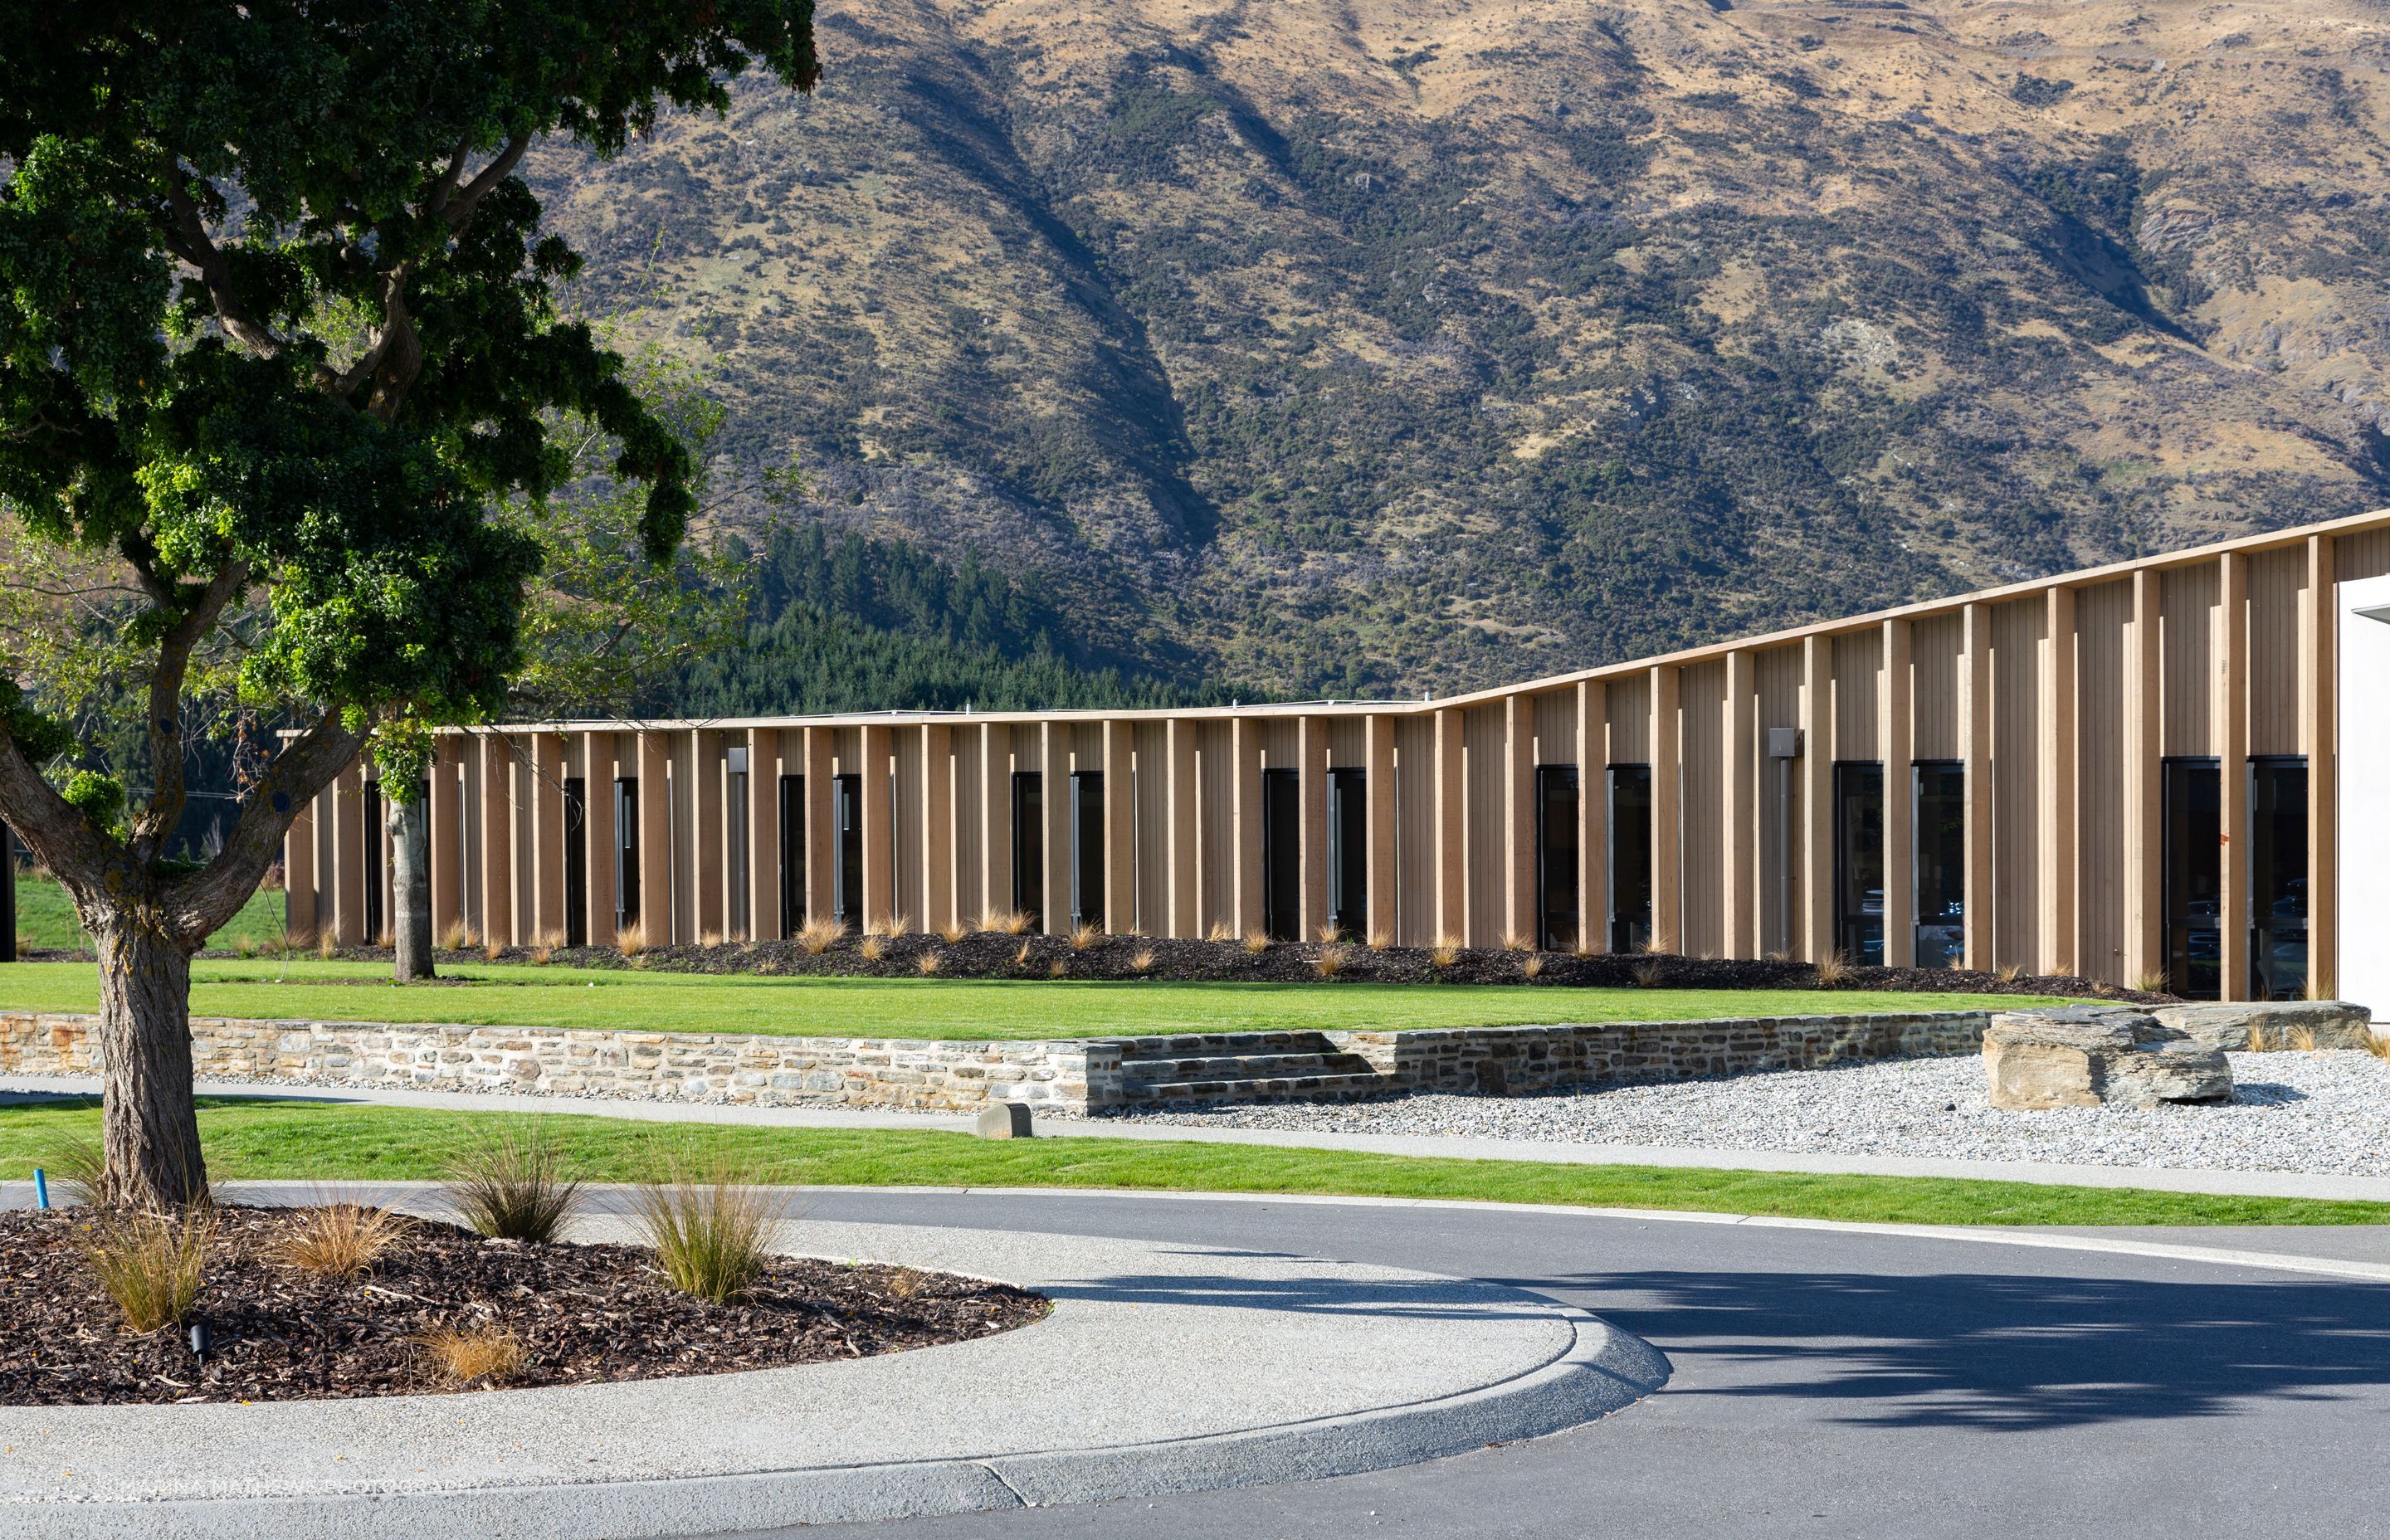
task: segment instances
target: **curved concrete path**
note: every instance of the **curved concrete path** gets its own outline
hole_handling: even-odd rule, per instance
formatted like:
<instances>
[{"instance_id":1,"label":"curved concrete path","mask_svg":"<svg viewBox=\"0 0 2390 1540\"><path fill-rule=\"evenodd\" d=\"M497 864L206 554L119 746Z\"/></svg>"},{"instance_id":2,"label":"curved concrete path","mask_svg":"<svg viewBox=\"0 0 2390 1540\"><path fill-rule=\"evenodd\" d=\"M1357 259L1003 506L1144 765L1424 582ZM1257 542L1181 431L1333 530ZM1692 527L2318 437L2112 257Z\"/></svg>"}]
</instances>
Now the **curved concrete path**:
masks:
<instances>
[{"instance_id":1,"label":"curved concrete path","mask_svg":"<svg viewBox=\"0 0 2390 1540\"><path fill-rule=\"evenodd\" d=\"M1530 1162L1936 1177L2230 1195L2390 1202L2390 1177L2303 1173L1986 1161L1953 1158L1884 1157L1689 1147L1497 1139L1484 1136L1386 1135L1188 1126L1130 1120L1042 1117L1035 1123L1038 1136L1227 1144ZM951 1114L824 1107L761 1107L711 1103L201 1080L201 1090L212 1094L464 1110L552 1113L649 1121L788 1127L971 1132L973 1119ZM100 1082L94 1076L0 1076L0 1102L59 1095L96 1095Z\"/></svg>"},{"instance_id":2,"label":"curved concrete path","mask_svg":"<svg viewBox=\"0 0 2390 1540\"><path fill-rule=\"evenodd\" d=\"M1047 1321L960 1344L864 1359L730 1375L448 1395L225 1405L0 1408L0 1534L82 1536L325 1536L708 1534L747 1525L895 1518L1125 1497L1353 1473L1547 1433L1616 1411L1666 1380L1664 1358L1584 1313L1505 1286L1366 1264L1147 1240L798 1220L787 1238L791 1251L973 1273L1038 1289L1056 1302ZM624 1221L600 1213L579 1222L585 1238L628 1238ZM266 1200L314 1192L297 1184L254 1184L245 1195Z\"/></svg>"}]
</instances>

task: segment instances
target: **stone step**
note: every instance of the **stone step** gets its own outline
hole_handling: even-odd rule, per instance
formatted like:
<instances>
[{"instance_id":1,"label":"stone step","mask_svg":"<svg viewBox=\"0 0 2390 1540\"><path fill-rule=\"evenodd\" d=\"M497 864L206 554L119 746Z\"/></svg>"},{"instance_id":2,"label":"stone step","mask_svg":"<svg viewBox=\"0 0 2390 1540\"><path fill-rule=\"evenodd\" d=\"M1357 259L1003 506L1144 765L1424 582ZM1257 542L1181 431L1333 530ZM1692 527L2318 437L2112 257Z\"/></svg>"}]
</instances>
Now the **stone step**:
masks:
<instances>
[{"instance_id":1,"label":"stone step","mask_svg":"<svg viewBox=\"0 0 2390 1540\"><path fill-rule=\"evenodd\" d=\"M1322 1073L1282 1077L1124 1083L1124 1097L1130 1105L1157 1106L1169 1104L1310 1099L1355 1099L1381 1094L1395 1087L1388 1078L1375 1073Z\"/></svg>"},{"instance_id":2,"label":"stone step","mask_svg":"<svg viewBox=\"0 0 2390 1540\"><path fill-rule=\"evenodd\" d=\"M1160 1034L1106 1040L1120 1046L1124 1060L1163 1059L1186 1058L1276 1054L1331 1054L1340 1051L1324 1034L1314 1031L1269 1031L1240 1033Z\"/></svg>"},{"instance_id":3,"label":"stone step","mask_svg":"<svg viewBox=\"0 0 2390 1540\"><path fill-rule=\"evenodd\" d=\"M1124 1079L1150 1083L1283 1078L1327 1073L1373 1073L1369 1061L1356 1054L1332 1050L1324 1052L1263 1053L1190 1057L1139 1056L1123 1060L1121 1069Z\"/></svg>"}]
</instances>

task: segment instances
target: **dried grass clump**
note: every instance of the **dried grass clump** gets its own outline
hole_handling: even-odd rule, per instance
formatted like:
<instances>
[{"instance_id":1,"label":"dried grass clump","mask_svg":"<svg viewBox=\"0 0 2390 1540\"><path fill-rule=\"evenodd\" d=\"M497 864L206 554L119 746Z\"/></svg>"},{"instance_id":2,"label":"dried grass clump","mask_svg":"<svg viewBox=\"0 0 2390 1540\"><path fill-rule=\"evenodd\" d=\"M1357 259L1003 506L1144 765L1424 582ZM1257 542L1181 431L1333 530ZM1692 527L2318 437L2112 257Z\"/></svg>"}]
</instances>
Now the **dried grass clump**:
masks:
<instances>
[{"instance_id":1,"label":"dried grass clump","mask_svg":"<svg viewBox=\"0 0 2390 1540\"><path fill-rule=\"evenodd\" d=\"M797 933L796 939L801 949L808 955L819 956L842 939L845 932L845 926L832 917L808 918Z\"/></svg>"},{"instance_id":2,"label":"dried grass clump","mask_svg":"<svg viewBox=\"0 0 2390 1540\"><path fill-rule=\"evenodd\" d=\"M355 1278L368 1275L382 1254L404 1240L414 1226L413 1221L385 1209L346 1202L336 1202L302 1211L291 1229L275 1247L276 1259L293 1268L328 1277Z\"/></svg>"},{"instance_id":3,"label":"dried grass clump","mask_svg":"<svg viewBox=\"0 0 2390 1540\"><path fill-rule=\"evenodd\" d=\"M1672 955L1675 950L1674 940L1655 934L1648 937L1640 944L1638 950L1647 955Z\"/></svg>"},{"instance_id":4,"label":"dried grass clump","mask_svg":"<svg viewBox=\"0 0 2390 1540\"><path fill-rule=\"evenodd\" d=\"M1818 961L1814 967L1815 982L1819 987L1831 988L1846 983L1853 973L1847 955L1837 949Z\"/></svg>"},{"instance_id":5,"label":"dried grass clump","mask_svg":"<svg viewBox=\"0 0 2390 1540\"><path fill-rule=\"evenodd\" d=\"M1272 944L1272 940L1266 931L1256 929L1244 933L1240 943L1244 951L1251 955L1259 955L1267 951Z\"/></svg>"},{"instance_id":6,"label":"dried grass clump","mask_svg":"<svg viewBox=\"0 0 2390 1540\"><path fill-rule=\"evenodd\" d=\"M380 949L391 949L394 947L394 930L386 925L376 932L372 944Z\"/></svg>"},{"instance_id":7,"label":"dried grass clump","mask_svg":"<svg viewBox=\"0 0 2390 1540\"><path fill-rule=\"evenodd\" d=\"M1017 936L1026 933L1030 928L1032 918L1024 910L998 907L990 909L982 918L983 929L997 933Z\"/></svg>"},{"instance_id":8,"label":"dried grass clump","mask_svg":"<svg viewBox=\"0 0 2390 1540\"><path fill-rule=\"evenodd\" d=\"M709 949L718 948L724 944L726 938L724 933L718 930L707 930L700 931L696 943L700 948Z\"/></svg>"},{"instance_id":9,"label":"dried grass clump","mask_svg":"<svg viewBox=\"0 0 2390 1540\"><path fill-rule=\"evenodd\" d=\"M1372 951L1381 951L1393 944L1393 935L1387 929L1377 928L1369 930L1366 939L1367 947Z\"/></svg>"},{"instance_id":10,"label":"dried grass clump","mask_svg":"<svg viewBox=\"0 0 2390 1540\"><path fill-rule=\"evenodd\" d=\"M1048 977L1060 980L1068 975L1069 966L1066 959L1057 959L1049 965Z\"/></svg>"},{"instance_id":11,"label":"dried grass clump","mask_svg":"<svg viewBox=\"0 0 2390 1540\"><path fill-rule=\"evenodd\" d=\"M918 973L924 977L935 975L940 971L943 965L943 955L933 950L921 953L914 961Z\"/></svg>"},{"instance_id":12,"label":"dried grass clump","mask_svg":"<svg viewBox=\"0 0 2390 1540\"><path fill-rule=\"evenodd\" d=\"M1085 950L1095 945L1102 939L1103 931L1099 926L1086 922L1080 922L1073 927L1068 937L1069 943L1073 950Z\"/></svg>"},{"instance_id":13,"label":"dried grass clump","mask_svg":"<svg viewBox=\"0 0 2390 1540\"><path fill-rule=\"evenodd\" d=\"M522 1344L510 1329L495 1324L437 1328L408 1341L425 1353L443 1383L456 1389L503 1384L520 1374L526 1359Z\"/></svg>"},{"instance_id":14,"label":"dried grass clump","mask_svg":"<svg viewBox=\"0 0 2390 1540\"><path fill-rule=\"evenodd\" d=\"M1641 987L1657 987L1664 982L1666 971L1664 966L1657 962L1645 962L1635 967L1632 971L1636 983Z\"/></svg>"},{"instance_id":15,"label":"dried grass clump","mask_svg":"<svg viewBox=\"0 0 2390 1540\"><path fill-rule=\"evenodd\" d=\"M866 936L895 937L907 933L910 930L910 916L900 912L889 914L873 920L867 920L865 927Z\"/></svg>"},{"instance_id":16,"label":"dried grass clump","mask_svg":"<svg viewBox=\"0 0 2390 1540\"><path fill-rule=\"evenodd\" d=\"M1026 967L1031 961L1033 943L1024 939L1013 956L1014 967Z\"/></svg>"},{"instance_id":17,"label":"dried grass clump","mask_svg":"<svg viewBox=\"0 0 2390 1540\"><path fill-rule=\"evenodd\" d=\"M1511 952L1526 952L1534 950L1531 939L1523 933L1512 931L1507 931L1502 934L1499 943L1501 949Z\"/></svg>"},{"instance_id":18,"label":"dried grass clump","mask_svg":"<svg viewBox=\"0 0 2390 1540\"><path fill-rule=\"evenodd\" d=\"M336 936L328 930L319 935L316 945L317 954L323 960L331 960L337 957L340 949Z\"/></svg>"},{"instance_id":19,"label":"dried grass clump","mask_svg":"<svg viewBox=\"0 0 2390 1540\"><path fill-rule=\"evenodd\" d=\"M508 1123L483 1134L450 1159L446 1198L464 1224L483 1237L542 1243L557 1240L578 1206L580 1183L545 1126L535 1121L525 1124Z\"/></svg>"},{"instance_id":20,"label":"dried grass clump","mask_svg":"<svg viewBox=\"0 0 2390 1540\"><path fill-rule=\"evenodd\" d=\"M2379 1059L2390 1061L2390 1036L2379 1031L2370 1031L2363 1042L2363 1050Z\"/></svg>"},{"instance_id":21,"label":"dried grass clump","mask_svg":"<svg viewBox=\"0 0 2390 1540\"><path fill-rule=\"evenodd\" d=\"M2169 992L2171 980L2167 974L2162 971L2147 971L2136 977L2131 986L2136 992L2147 994L2165 994Z\"/></svg>"},{"instance_id":22,"label":"dried grass clump","mask_svg":"<svg viewBox=\"0 0 2390 1540\"><path fill-rule=\"evenodd\" d=\"M1138 950L1128 959L1128 966L1133 972L1143 975L1150 972L1156 962L1156 955L1150 947Z\"/></svg>"},{"instance_id":23,"label":"dried grass clump","mask_svg":"<svg viewBox=\"0 0 2390 1540\"><path fill-rule=\"evenodd\" d=\"M674 1287L710 1303L721 1303L742 1297L765 1267L782 1227L781 1210L769 1190L740 1184L733 1167L718 1162L694 1181L673 1165L665 1182L638 1188L632 1200L634 1222L655 1254L658 1269Z\"/></svg>"},{"instance_id":24,"label":"dried grass clump","mask_svg":"<svg viewBox=\"0 0 2390 1540\"><path fill-rule=\"evenodd\" d=\"M1313 960L1314 971L1323 979L1333 979L1343 971L1349 957L1348 949L1337 943L1322 947Z\"/></svg>"},{"instance_id":25,"label":"dried grass clump","mask_svg":"<svg viewBox=\"0 0 2390 1540\"><path fill-rule=\"evenodd\" d=\"M1430 951L1430 961L1436 969L1446 969L1456 965L1459 959L1462 949L1461 944L1455 937L1444 936L1437 939Z\"/></svg>"},{"instance_id":26,"label":"dried grass clump","mask_svg":"<svg viewBox=\"0 0 2390 1540\"><path fill-rule=\"evenodd\" d=\"M496 963L502 961L508 948L505 943L492 939L483 949L483 956L488 962Z\"/></svg>"},{"instance_id":27,"label":"dried grass clump","mask_svg":"<svg viewBox=\"0 0 2390 1540\"><path fill-rule=\"evenodd\" d=\"M528 950L527 958L532 966L547 966L552 962L555 949L544 944L534 944Z\"/></svg>"},{"instance_id":28,"label":"dried grass clump","mask_svg":"<svg viewBox=\"0 0 2390 1540\"><path fill-rule=\"evenodd\" d=\"M1331 919L1322 923L1317 930L1316 938L1320 943L1331 945L1344 942L1345 936L1344 927Z\"/></svg>"},{"instance_id":29,"label":"dried grass clump","mask_svg":"<svg viewBox=\"0 0 2390 1540\"><path fill-rule=\"evenodd\" d=\"M887 939L880 933L874 932L866 934L859 945L860 954L867 960L875 962L880 961L887 953Z\"/></svg>"},{"instance_id":30,"label":"dried grass clump","mask_svg":"<svg viewBox=\"0 0 2390 1540\"><path fill-rule=\"evenodd\" d=\"M79 1248L134 1335L144 1335L186 1319L203 1283L207 1250L215 1238L216 1225L211 1212L196 1210L175 1217L144 1210L113 1213L98 1222Z\"/></svg>"},{"instance_id":31,"label":"dried grass clump","mask_svg":"<svg viewBox=\"0 0 2390 1540\"><path fill-rule=\"evenodd\" d=\"M439 933L436 943L439 949L453 952L464 951L469 948L473 942L472 934L461 919L453 919Z\"/></svg>"},{"instance_id":32,"label":"dried grass clump","mask_svg":"<svg viewBox=\"0 0 2390 1540\"><path fill-rule=\"evenodd\" d=\"M1539 977L1544 971L1546 965L1545 958L1539 954L1530 954L1522 960L1520 971L1523 977L1531 981Z\"/></svg>"},{"instance_id":33,"label":"dried grass clump","mask_svg":"<svg viewBox=\"0 0 2390 1540\"><path fill-rule=\"evenodd\" d=\"M1234 942L1237 938L1233 928L1225 921L1215 920L1207 930L1206 939L1216 943L1225 943Z\"/></svg>"},{"instance_id":34,"label":"dried grass clump","mask_svg":"<svg viewBox=\"0 0 2390 1540\"><path fill-rule=\"evenodd\" d=\"M254 958L260 950L259 943L251 937L244 933L235 939L234 949L236 956L243 959Z\"/></svg>"},{"instance_id":35,"label":"dried grass clump","mask_svg":"<svg viewBox=\"0 0 2390 1540\"><path fill-rule=\"evenodd\" d=\"M969 933L968 929L958 921L951 920L939 927L937 933L943 940L951 944L960 943Z\"/></svg>"},{"instance_id":36,"label":"dried grass clump","mask_svg":"<svg viewBox=\"0 0 2390 1540\"><path fill-rule=\"evenodd\" d=\"M1997 971L1997 976L2002 983L2014 983L2023 974L2022 965L2014 963L1999 966Z\"/></svg>"}]
</instances>

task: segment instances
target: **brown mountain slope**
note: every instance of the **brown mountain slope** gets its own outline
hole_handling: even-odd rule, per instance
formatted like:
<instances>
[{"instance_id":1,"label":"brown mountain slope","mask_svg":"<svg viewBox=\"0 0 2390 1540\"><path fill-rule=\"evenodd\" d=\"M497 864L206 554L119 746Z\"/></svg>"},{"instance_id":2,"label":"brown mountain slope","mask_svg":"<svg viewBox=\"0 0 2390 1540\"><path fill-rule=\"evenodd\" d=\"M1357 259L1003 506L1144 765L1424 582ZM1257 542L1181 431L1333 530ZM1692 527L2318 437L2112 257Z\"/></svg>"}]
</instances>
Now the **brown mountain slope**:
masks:
<instances>
[{"instance_id":1,"label":"brown mountain slope","mask_svg":"<svg viewBox=\"0 0 2390 1540\"><path fill-rule=\"evenodd\" d=\"M734 406L727 452L755 461L798 454L816 477L808 516L1041 574L1086 649L1182 673L1213 668L1292 690L1449 689L2390 502L2384 369L2390 363L2390 181L2383 136L2390 6L2353 0L2297 4L1623 1L1618 4L869 0L828 10L826 85L810 102L749 94L728 122L680 120L605 167L551 155L536 174L564 228L601 260L589 302L641 335L709 357Z\"/></svg>"}]
</instances>

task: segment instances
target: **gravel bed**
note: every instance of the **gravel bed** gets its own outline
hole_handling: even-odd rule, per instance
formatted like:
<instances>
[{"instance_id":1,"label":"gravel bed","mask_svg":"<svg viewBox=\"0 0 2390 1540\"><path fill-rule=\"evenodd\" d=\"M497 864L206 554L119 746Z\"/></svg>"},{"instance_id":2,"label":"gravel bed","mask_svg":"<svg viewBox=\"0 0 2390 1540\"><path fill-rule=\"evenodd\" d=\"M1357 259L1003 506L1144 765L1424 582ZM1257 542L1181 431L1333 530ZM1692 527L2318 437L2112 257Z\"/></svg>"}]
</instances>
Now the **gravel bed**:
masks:
<instances>
[{"instance_id":1,"label":"gravel bed","mask_svg":"<svg viewBox=\"0 0 2390 1540\"><path fill-rule=\"evenodd\" d=\"M1982 1060L1974 1056L1902 1059L1836 1068L1506 1098L1433 1094L1371 1102L1240 1107L1117 1114L1125 1120L1162 1124L1382 1135L1434 1135L1527 1141L1671 1146L1719 1149L2390 1176L2390 1063L2360 1051L2229 1054L2237 1089L2231 1104L2008 1112L1988 1106Z\"/></svg>"}]
</instances>

